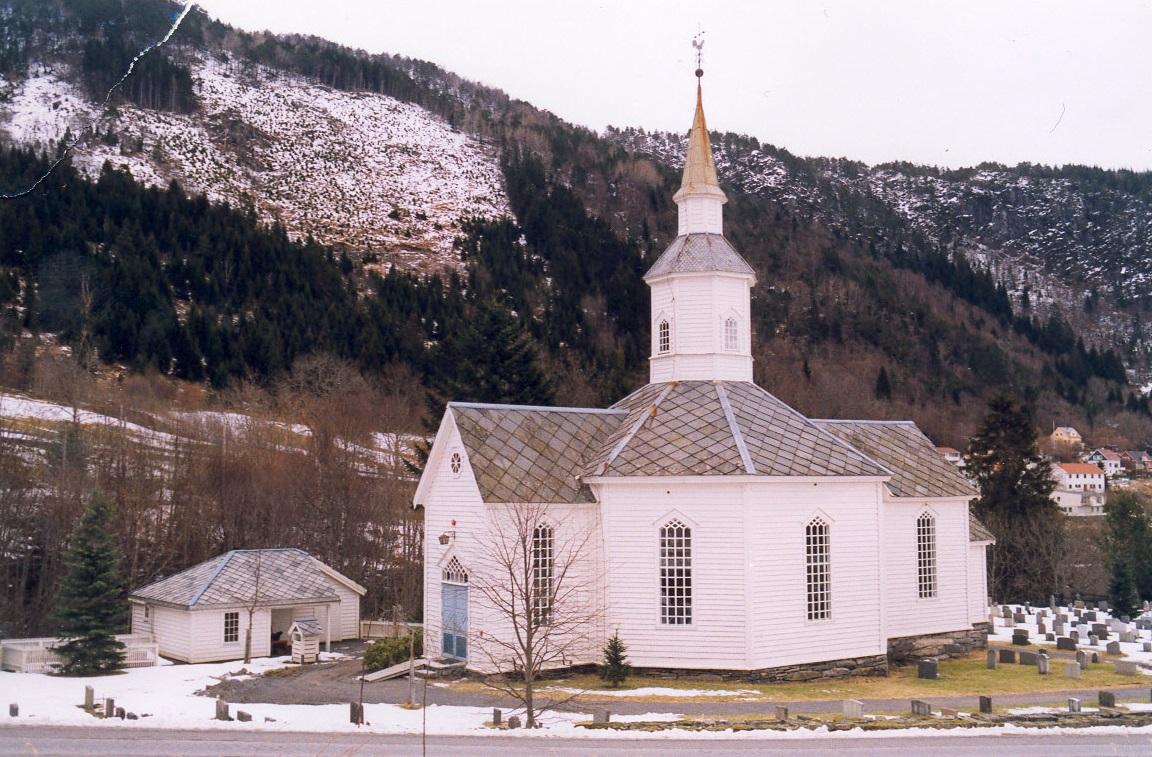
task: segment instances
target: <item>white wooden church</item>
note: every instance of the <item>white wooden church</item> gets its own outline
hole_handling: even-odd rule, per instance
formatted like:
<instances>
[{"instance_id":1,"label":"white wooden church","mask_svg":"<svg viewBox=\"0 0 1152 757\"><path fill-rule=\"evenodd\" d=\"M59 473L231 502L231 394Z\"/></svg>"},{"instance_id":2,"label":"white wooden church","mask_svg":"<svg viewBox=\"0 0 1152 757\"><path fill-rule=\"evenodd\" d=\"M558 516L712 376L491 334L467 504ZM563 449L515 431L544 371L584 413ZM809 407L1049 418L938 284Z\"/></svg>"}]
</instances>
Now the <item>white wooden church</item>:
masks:
<instances>
[{"instance_id":1,"label":"white wooden church","mask_svg":"<svg viewBox=\"0 0 1152 757\"><path fill-rule=\"evenodd\" d=\"M566 575L565 601L581 604L591 620L559 665L598 663L605 638L618 631L636 668L730 672L762 680L885 674L889 656L955 651L983 643L987 614L985 551L993 537L968 511L975 491L912 422L808 419L753 383L750 297L756 273L723 236L722 207L727 200L717 181L698 81L697 100L681 187L674 197L679 213L678 236L644 276L651 290L650 383L606 409L449 403L414 500L425 509L425 619L428 643L480 673L513 666L489 651L514 635L512 622L476 584L505 580L492 558L492 546L513 510L531 502L542 513L530 539L531 584L546 596L561 570L556 561L567 541L591 537Z\"/></svg>"}]
</instances>

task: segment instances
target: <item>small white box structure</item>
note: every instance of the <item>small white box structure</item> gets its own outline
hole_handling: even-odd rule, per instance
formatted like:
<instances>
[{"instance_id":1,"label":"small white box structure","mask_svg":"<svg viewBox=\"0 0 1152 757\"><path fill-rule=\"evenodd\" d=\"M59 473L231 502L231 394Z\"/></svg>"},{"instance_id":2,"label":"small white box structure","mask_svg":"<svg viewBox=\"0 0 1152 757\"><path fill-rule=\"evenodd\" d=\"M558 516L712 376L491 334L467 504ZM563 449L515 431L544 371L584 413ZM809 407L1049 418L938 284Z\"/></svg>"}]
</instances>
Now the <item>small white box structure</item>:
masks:
<instances>
[{"instance_id":1,"label":"small white box structure","mask_svg":"<svg viewBox=\"0 0 1152 757\"><path fill-rule=\"evenodd\" d=\"M322 626L316 618L300 618L295 621L289 630L289 638L291 642L291 659L293 663L300 664L314 663L318 661L320 638L322 631Z\"/></svg>"}]
</instances>

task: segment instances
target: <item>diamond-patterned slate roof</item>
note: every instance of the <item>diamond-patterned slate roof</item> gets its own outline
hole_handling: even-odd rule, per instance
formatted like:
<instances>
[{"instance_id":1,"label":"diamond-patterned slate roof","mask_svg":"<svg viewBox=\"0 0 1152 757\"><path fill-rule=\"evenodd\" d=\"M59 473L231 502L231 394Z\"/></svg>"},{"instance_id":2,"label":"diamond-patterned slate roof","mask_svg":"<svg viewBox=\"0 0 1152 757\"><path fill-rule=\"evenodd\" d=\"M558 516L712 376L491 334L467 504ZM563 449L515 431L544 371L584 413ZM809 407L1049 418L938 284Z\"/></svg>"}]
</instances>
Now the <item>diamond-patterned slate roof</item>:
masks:
<instances>
[{"instance_id":1,"label":"diamond-patterned slate roof","mask_svg":"<svg viewBox=\"0 0 1152 757\"><path fill-rule=\"evenodd\" d=\"M622 411L570 408L543 408L461 403L450 403L449 407L458 428L483 499L487 502L517 502L550 503L595 501L589 489L578 480L584 462L614 433L626 414Z\"/></svg>"},{"instance_id":2,"label":"diamond-patterned slate roof","mask_svg":"<svg viewBox=\"0 0 1152 757\"><path fill-rule=\"evenodd\" d=\"M338 601L338 596L331 585L331 579L323 571L316 560L301 549L234 550L133 591L129 597L184 607L233 606L251 603L257 592L257 567L259 563L259 604L295 603L305 601Z\"/></svg>"},{"instance_id":3,"label":"diamond-patterned slate roof","mask_svg":"<svg viewBox=\"0 0 1152 757\"><path fill-rule=\"evenodd\" d=\"M815 420L814 423L892 470L893 476L887 485L895 497L933 497L978 496L975 488L958 470L956 466L944 459L932 443L912 421L899 421Z\"/></svg>"},{"instance_id":4,"label":"diamond-patterned slate roof","mask_svg":"<svg viewBox=\"0 0 1152 757\"><path fill-rule=\"evenodd\" d=\"M704 272L718 271L751 275L755 275L753 269L721 234L703 233L694 233L677 237L644 276L645 280L673 273Z\"/></svg>"},{"instance_id":5,"label":"diamond-patterned slate roof","mask_svg":"<svg viewBox=\"0 0 1152 757\"><path fill-rule=\"evenodd\" d=\"M976 542L987 541L994 542L995 538L991 531L973 514L969 512L969 522L970 542Z\"/></svg>"},{"instance_id":6,"label":"diamond-patterned slate roof","mask_svg":"<svg viewBox=\"0 0 1152 757\"><path fill-rule=\"evenodd\" d=\"M613 406L628 411L628 416L585 467L585 475L600 476L721 475L812 476L889 476L889 470L817 427L799 413L751 382L686 381L647 385Z\"/></svg>"}]
</instances>

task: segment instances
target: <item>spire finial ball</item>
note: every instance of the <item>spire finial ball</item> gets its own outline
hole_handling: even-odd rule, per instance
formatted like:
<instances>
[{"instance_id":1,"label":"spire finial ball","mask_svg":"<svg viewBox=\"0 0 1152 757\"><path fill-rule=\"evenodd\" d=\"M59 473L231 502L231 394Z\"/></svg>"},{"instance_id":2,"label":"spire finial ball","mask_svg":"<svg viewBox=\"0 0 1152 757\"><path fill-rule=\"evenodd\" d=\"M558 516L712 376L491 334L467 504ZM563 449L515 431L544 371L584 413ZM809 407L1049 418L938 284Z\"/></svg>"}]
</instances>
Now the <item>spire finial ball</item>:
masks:
<instances>
[{"instance_id":1,"label":"spire finial ball","mask_svg":"<svg viewBox=\"0 0 1152 757\"><path fill-rule=\"evenodd\" d=\"M704 71L700 68L695 69L695 74L697 78L702 78Z\"/></svg>"}]
</instances>

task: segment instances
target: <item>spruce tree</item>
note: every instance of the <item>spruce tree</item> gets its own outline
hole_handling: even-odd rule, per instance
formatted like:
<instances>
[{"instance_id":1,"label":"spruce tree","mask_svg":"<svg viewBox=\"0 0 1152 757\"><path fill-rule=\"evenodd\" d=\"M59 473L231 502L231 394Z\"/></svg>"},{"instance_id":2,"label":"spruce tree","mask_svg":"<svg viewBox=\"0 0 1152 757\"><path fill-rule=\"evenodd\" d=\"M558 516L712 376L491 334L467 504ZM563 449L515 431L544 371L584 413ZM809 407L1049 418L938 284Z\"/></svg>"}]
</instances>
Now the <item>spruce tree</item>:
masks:
<instances>
[{"instance_id":1,"label":"spruce tree","mask_svg":"<svg viewBox=\"0 0 1152 757\"><path fill-rule=\"evenodd\" d=\"M891 383L887 372L885 368L881 367L878 374L874 390L875 396L878 400L890 400L892 395Z\"/></svg>"},{"instance_id":2,"label":"spruce tree","mask_svg":"<svg viewBox=\"0 0 1152 757\"><path fill-rule=\"evenodd\" d=\"M1142 497L1131 490L1111 493L1105 506L1106 531L1104 538L1105 552L1108 560L1110 577L1109 592L1114 605L1127 607L1125 598L1135 595L1137 605L1139 597L1152 597L1152 523ZM1133 614L1124 610L1123 614Z\"/></svg>"},{"instance_id":3,"label":"spruce tree","mask_svg":"<svg viewBox=\"0 0 1152 757\"><path fill-rule=\"evenodd\" d=\"M54 648L65 660L60 672L66 675L98 675L113 672L123 667L123 644L113 636L123 627L126 617L124 585L119 568L120 554L110 530L112 503L100 492L92 494L88 507L72 536L69 551L65 559L66 570L57 603L58 634L65 642Z\"/></svg>"},{"instance_id":4,"label":"spruce tree","mask_svg":"<svg viewBox=\"0 0 1152 757\"><path fill-rule=\"evenodd\" d=\"M991 400L988 414L980 431L971 438L965 456L966 471L979 487L981 495L974 503L976 513L996 535L990 573L993 595L1000 601L1039 600L1060 589L1056 577L1065 534L1064 519L1050 496L1054 488L1050 465L1038 449L1030 410L1003 396Z\"/></svg>"},{"instance_id":5,"label":"spruce tree","mask_svg":"<svg viewBox=\"0 0 1152 757\"><path fill-rule=\"evenodd\" d=\"M625 645L620 639L617 631L608 640L603 650L603 663L600 669L600 677L613 688L618 688L626 679L631 671L631 666L627 660L627 649Z\"/></svg>"}]
</instances>

